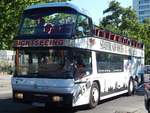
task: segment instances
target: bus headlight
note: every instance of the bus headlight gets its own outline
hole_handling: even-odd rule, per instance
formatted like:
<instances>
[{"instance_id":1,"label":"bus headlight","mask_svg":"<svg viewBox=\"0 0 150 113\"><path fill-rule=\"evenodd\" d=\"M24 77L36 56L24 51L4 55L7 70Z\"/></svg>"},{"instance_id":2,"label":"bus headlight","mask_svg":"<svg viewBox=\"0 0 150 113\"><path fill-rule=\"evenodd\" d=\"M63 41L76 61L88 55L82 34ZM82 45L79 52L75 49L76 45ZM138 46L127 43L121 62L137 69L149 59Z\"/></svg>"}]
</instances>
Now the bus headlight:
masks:
<instances>
[{"instance_id":1,"label":"bus headlight","mask_svg":"<svg viewBox=\"0 0 150 113\"><path fill-rule=\"evenodd\" d=\"M15 93L15 98L19 99L23 99L23 93Z\"/></svg>"},{"instance_id":2,"label":"bus headlight","mask_svg":"<svg viewBox=\"0 0 150 113\"><path fill-rule=\"evenodd\" d=\"M63 101L63 97L57 96L53 96L52 99L53 102L58 102Z\"/></svg>"}]
</instances>

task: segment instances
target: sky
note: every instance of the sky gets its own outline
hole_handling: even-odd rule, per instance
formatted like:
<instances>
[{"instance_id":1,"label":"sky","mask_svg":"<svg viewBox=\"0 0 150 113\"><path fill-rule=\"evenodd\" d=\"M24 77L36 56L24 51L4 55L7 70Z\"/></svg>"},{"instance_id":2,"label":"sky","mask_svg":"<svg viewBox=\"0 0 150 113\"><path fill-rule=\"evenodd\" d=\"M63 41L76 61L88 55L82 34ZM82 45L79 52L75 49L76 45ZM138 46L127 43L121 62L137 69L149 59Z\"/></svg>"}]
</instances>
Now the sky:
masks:
<instances>
[{"instance_id":1,"label":"sky","mask_svg":"<svg viewBox=\"0 0 150 113\"><path fill-rule=\"evenodd\" d=\"M92 17L94 23L97 25L99 24L99 20L101 20L104 15L103 14L103 10L107 9L109 4L109 1L111 0L72 0L72 3L78 6L87 10L88 10L88 11ZM132 6L132 0L115 0L121 3L121 6L126 7Z\"/></svg>"}]
</instances>

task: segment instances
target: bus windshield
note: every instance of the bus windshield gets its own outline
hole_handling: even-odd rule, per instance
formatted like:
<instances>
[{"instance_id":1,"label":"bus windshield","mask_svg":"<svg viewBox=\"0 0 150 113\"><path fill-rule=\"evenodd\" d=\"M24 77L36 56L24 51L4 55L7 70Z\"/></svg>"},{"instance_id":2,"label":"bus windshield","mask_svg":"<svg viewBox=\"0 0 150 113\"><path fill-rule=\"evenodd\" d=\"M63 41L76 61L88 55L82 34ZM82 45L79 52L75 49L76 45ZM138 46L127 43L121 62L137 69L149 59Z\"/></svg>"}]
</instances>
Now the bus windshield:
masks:
<instances>
[{"instance_id":1,"label":"bus windshield","mask_svg":"<svg viewBox=\"0 0 150 113\"><path fill-rule=\"evenodd\" d=\"M31 10L24 12L23 16L22 21L19 32L19 35L52 35L65 35L70 36L72 33L73 29L75 26L76 19L78 14L66 11L60 11L60 8L59 11L56 9L37 9L33 9L35 10Z\"/></svg>"},{"instance_id":2,"label":"bus windshield","mask_svg":"<svg viewBox=\"0 0 150 113\"><path fill-rule=\"evenodd\" d=\"M73 65L72 62L71 52L67 51L69 50L57 49L46 49L38 50L40 49L35 50L29 49L31 50L27 49L29 50L19 50L18 59L18 63L16 66L16 76L28 77L32 77L53 78L71 78L73 77L72 70Z\"/></svg>"},{"instance_id":3,"label":"bus windshield","mask_svg":"<svg viewBox=\"0 0 150 113\"><path fill-rule=\"evenodd\" d=\"M91 52L89 51L82 51L74 49L53 48L36 49L30 48L22 50L23 49L18 50L18 55L17 53L16 61L15 76L22 77L42 78L69 79L79 79L92 73L92 61Z\"/></svg>"}]
</instances>

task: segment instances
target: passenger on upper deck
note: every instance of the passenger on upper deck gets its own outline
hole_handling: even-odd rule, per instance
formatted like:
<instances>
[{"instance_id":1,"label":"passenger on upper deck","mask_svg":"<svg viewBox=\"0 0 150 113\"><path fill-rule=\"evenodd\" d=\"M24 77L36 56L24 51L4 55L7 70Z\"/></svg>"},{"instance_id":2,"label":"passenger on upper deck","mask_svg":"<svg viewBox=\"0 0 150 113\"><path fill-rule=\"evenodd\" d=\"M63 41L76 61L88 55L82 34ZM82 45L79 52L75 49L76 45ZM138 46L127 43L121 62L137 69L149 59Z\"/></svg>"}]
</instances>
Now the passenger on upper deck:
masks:
<instances>
[{"instance_id":1,"label":"passenger on upper deck","mask_svg":"<svg viewBox=\"0 0 150 113\"><path fill-rule=\"evenodd\" d=\"M44 33L45 21L43 18L38 18L37 21L37 25L35 29L35 34L39 34Z\"/></svg>"},{"instance_id":2,"label":"passenger on upper deck","mask_svg":"<svg viewBox=\"0 0 150 113\"><path fill-rule=\"evenodd\" d=\"M44 32L48 34L50 34L52 31L53 24L49 23L47 24L45 24Z\"/></svg>"}]
</instances>

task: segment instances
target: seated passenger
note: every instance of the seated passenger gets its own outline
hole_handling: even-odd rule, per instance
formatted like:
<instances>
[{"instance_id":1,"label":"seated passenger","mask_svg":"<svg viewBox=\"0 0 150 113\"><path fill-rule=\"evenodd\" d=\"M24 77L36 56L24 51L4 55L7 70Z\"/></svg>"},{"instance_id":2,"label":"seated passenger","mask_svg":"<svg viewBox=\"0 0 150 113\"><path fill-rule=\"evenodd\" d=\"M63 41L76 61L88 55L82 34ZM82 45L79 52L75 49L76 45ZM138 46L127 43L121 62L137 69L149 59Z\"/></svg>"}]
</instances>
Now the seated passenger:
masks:
<instances>
[{"instance_id":1,"label":"seated passenger","mask_svg":"<svg viewBox=\"0 0 150 113\"><path fill-rule=\"evenodd\" d=\"M45 20L43 18L39 18L37 21L37 25L35 29L35 34L39 34L44 33Z\"/></svg>"},{"instance_id":2,"label":"seated passenger","mask_svg":"<svg viewBox=\"0 0 150 113\"><path fill-rule=\"evenodd\" d=\"M53 25L49 23L50 24L46 24L44 30L44 32L49 34L53 31L52 30Z\"/></svg>"},{"instance_id":3,"label":"seated passenger","mask_svg":"<svg viewBox=\"0 0 150 113\"><path fill-rule=\"evenodd\" d=\"M82 78L85 74L85 66L82 59L81 58L77 58L76 65L75 66L76 70L75 74L76 72L76 79L78 79Z\"/></svg>"}]
</instances>

